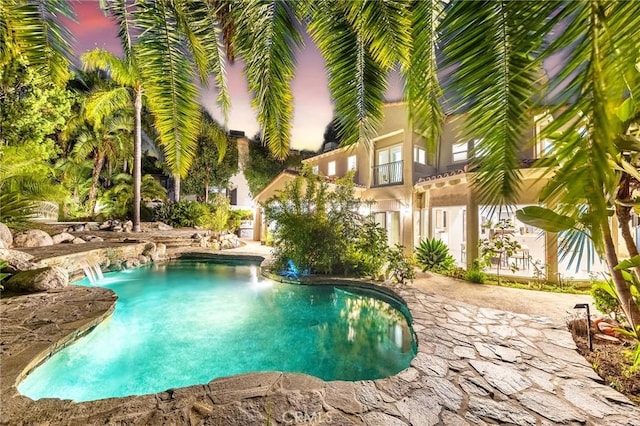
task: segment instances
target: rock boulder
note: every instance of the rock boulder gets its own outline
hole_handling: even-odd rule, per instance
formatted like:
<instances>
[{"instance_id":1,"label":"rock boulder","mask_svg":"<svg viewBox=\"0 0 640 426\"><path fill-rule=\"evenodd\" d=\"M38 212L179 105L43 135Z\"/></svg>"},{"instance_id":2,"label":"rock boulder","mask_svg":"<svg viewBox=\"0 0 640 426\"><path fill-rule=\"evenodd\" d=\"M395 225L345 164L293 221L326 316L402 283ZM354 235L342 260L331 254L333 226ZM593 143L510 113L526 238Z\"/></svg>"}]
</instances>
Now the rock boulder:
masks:
<instances>
[{"instance_id":1,"label":"rock boulder","mask_svg":"<svg viewBox=\"0 0 640 426\"><path fill-rule=\"evenodd\" d=\"M63 268L54 266L55 267L47 267L26 271L19 272L7 280L4 285L6 290L18 292L35 292L63 288L69 284L69 279L67 271Z\"/></svg>"},{"instance_id":2,"label":"rock boulder","mask_svg":"<svg viewBox=\"0 0 640 426\"><path fill-rule=\"evenodd\" d=\"M14 237L13 244L16 247L28 248L29 247L38 247L49 246L54 244L53 240L49 234L44 231L37 229L31 229L26 231L25 231L18 234Z\"/></svg>"},{"instance_id":3,"label":"rock boulder","mask_svg":"<svg viewBox=\"0 0 640 426\"><path fill-rule=\"evenodd\" d=\"M35 256L16 250L4 249L0 249L0 259L4 260L7 264L6 269L7 272L14 274L20 271L30 270L44 267L43 264L33 262L32 260Z\"/></svg>"},{"instance_id":4,"label":"rock boulder","mask_svg":"<svg viewBox=\"0 0 640 426\"><path fill-rule=\"evenodd\" d=\"M54 235L52 238L54 244L66 243L71 242L76 238L72 235L66 232L62 232L62 233Z\"/></svg>"},{"instance_id":5,"label":"rock boulder","mask_svg":"<svg viewBox=\"0 0 640 426\"><path fill-rule=\"evenodd\" d=\"M4 247L6 248L10 248L13 242L13 238L12 234L10 230L5 224L1 223L0 224L0 242L4 243Z\"/></svg>"}]
</instances>

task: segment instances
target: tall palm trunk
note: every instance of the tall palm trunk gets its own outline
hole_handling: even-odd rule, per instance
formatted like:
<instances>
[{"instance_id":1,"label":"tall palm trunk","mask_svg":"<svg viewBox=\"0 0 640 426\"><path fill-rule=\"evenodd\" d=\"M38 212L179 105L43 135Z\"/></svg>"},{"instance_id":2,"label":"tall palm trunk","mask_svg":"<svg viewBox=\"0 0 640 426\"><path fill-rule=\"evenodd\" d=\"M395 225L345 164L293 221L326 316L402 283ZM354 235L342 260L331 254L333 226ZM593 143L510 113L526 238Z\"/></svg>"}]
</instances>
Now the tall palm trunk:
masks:
<instances>
[{"instance_id":1,"label":"tall palm trunk","mask_svg":"<svg viewBox=\"0 0 640 426\"><path fill-rule=\"evenodd\" d=\"M603 226L604 248L606 259L621 307L625 315L633 330L640 325L640 309L633 299L631 295L630 287L623 277L621 271L615 269L615 266L619 263L608 222Z\"/></svg>"},{"instance_id":2,"label":"tall palm trunk","mask_svg":"<svg viewBox=\"0 0 640 426\"><path fill-rule=\"evenodd\" d=\"M207 203L209 202L209 189L210 179L209 179L211 171L209 167L205 167L205 172L204 192L204 202Z\"/></svg>"},{"instance_id":3,"label":"tall palm trunk","mask_svg":"<svg viewBox=\"0 0 640 426\"><path fill-rule=\"evenodd\" d=\"M179 174L174 174L174 201L179 203L180 199L180 193L181 187L180 189L181 183L181 178Z\"/></svg>"},{"instance_id":4,"label":"tall palm trunk","mask_svg":"<svg viewBox=\"0 0 640 426\"><path fill-rule=\"evenodd\" d=\"M142 100L142 87L138 86L135 90L135 130L134 153L133 182L134 197L133 216L133 232L141 232L140 221L141 199L141 143L141 122Z\"/></svg>"},{"instance_id":5,"label":"tall palm trunk","mask_svg":"<svg viewBox=\"0 0 640 426\"><path fill-rule=\"evenodd\" d=\"M105 162L105 155L102 151L98 151L94 160L94 167L92 173L92 181L90 189L88 194L89 212L91 216L94 214L97 196L98 191L98 187L100 174Z\"/></svg>"},{"instance_id":6,"label":"tall palm trunk","mask_svg":"<svg viewBox=\"0 0 640 426\"><path fill-rule=\"evenodd\" d=\"M635 241L631 233L630 225L632 208L626 205L616 204L615 209L622 236L625 242L626 247L630 257L636 257L639 253ZM621 178L616 197L618 201L623 202L627 201L631 195L631 187L630 189L631 177L628 173L624 173ZM634 273L640 281L640 267L634 268Z\"/></svg>"}]
</instances>

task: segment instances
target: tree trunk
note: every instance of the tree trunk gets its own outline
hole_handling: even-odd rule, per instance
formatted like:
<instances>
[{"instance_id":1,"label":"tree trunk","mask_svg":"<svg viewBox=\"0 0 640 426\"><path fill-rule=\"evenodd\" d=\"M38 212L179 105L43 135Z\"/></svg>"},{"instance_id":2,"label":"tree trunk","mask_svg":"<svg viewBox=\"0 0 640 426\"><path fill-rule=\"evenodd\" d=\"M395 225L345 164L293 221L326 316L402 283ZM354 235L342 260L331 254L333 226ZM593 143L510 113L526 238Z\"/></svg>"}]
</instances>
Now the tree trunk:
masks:
<instances>
[{"instance_id":1,"label":"tree trunk","mask_svg":"<svg viewBox=\"0 0 640 426\"><path fill-rule=\"evenodd\" d=\"M209 172L208 168L205 168L205 172L206 172L205 176L204 189L204 202L207 203L209 202L209 183L210 170Z\"/></svg>"},{"instance_id":2,"label":"tree trunk","mask_svg":"<svg viewBox=\"0 0 640 426\"><path fill-rule=\"evenodd\" d=\"M92 181L90 189L88 194L89 214L93 216L95 208L97 196L99 179L101 171L104 165L105 161L105 155L101 152L97 152L96 157L94 161L94 167L92 173Z\"/></svg>"},{"instance_id":3,"label":"tree trunk","mask_svg":"<svg viewBox=\"0 0 640 426\"><path fill-rule=\"evenodd\" d=\"M135 100L134 104L135 108L135 131L134 150L133 185L133 232L141 232L140 220L141 200L141 122L142 100L142 89L139 85L135 90Z\"/></svg>"},{"instance_id":4,"label":"tree trunk","mask_svg":"<svg viewBox=\"0 0 640 426\"><path fill-rule=\"evenodd\" d=\"M176 174L173 176L174 180L174 201L179 203L180 199L180 189L181 179L180 175Z\"/></svg>"},{"instance_id":5,"label":"tree trunk","mask_svg":"<svg viewBox=\"0 0 640 426\"><path fill-rule=\"evenodd\" d=\"M618 260L611 234L609 226L607 222L603 230L605 256L621 307L625 315L633 330L640 325L640 309L632 297L629 283L624 280L621 271L614 269L618 262Z\"/></svg>"},{"instance_id":6,"label":"tree trunk","mask_svg":"<svg viewBox=\"0 0 640 426\"><path fill-rule=\"evenodd\" d=\"M630 257L637 256L639 253L635 242L631 233L630 225L631 217L631 207L615 203L615 208L616 214L620 227L622 236L625 242L626 247ZM631 196L631 190L630 186L631 180L631 176L624 172L619 183L616 197L617 201L628 201ZM634 272L636 277L640 282L640 267L635 267Z\"/></svg>"}]
</instances>

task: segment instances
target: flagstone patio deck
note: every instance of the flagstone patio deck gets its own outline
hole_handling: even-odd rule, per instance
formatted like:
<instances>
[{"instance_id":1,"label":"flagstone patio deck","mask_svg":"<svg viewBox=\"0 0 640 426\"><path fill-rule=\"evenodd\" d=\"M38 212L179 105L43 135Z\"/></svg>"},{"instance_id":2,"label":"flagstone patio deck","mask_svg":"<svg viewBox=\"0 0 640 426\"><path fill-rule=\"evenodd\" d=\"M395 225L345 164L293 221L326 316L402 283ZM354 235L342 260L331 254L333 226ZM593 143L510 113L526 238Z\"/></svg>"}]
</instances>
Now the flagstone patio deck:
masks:
<instances>
[{"instance_id":1,"label":"flagstone patio deck","mask_svg":"<svg viewBox=\"0 0 640 426\"><path fill-rule=\"evenodd\" d=\"M284 425L304 424L359 425L471 425L494 424L538 425L568 424L609 425L640 425L640 409L621 394L605 385L576 351L571 336L563 326L542 317L517 314L452 301L413 286L393 289L407 304L413 316L419 351L409 368L392 377L373 381L347 382L326 382L307 375L275 372L248 374L218 379L207 384L169 390L158 394L108 399L83 403L54 399L32 400L18 394L15 384L34 362L93 326L110 314L117 298L111 291L100 288L69 287L60 291L2 298L0 316L2 327L0 343L0 423L9 425L58 424L125 424Z\"/></svg>"}]
</instances>

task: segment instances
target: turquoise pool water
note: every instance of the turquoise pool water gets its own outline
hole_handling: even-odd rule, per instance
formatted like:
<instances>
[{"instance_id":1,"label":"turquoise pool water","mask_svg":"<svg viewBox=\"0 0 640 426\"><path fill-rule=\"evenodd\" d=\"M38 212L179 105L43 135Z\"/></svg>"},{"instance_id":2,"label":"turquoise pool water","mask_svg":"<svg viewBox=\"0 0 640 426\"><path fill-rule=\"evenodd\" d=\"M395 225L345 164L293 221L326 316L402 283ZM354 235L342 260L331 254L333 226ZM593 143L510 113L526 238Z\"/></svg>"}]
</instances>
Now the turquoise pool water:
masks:
<instances>
[{"instance_id":1,"label":"turquoise pool water","mask_svg":"<svg viewBox=\"0 0 640 426\"><path fill-rule=\"evenodd\" d=\"M302 372L328 380L350 380L375 379L392 375L407 367L416 352L412 332L403 313L383 299L347 287L294 285L278 283L260 277L257 265L227 264L184 260L106 275L97 285L112 289L119 297L114 314L87 335L54 355L30 374L17 386L21 393L34 399L51 397L81 401L153 393L173 388L206 383L215 378L249 372L268 371Z\"/></svg>"}]
</instances>

